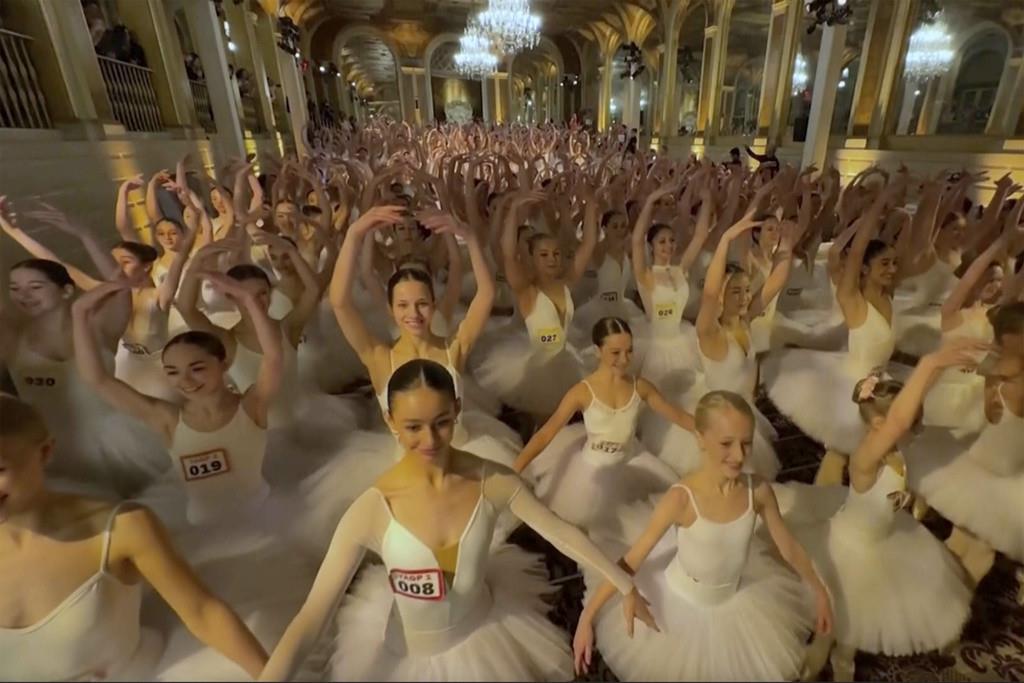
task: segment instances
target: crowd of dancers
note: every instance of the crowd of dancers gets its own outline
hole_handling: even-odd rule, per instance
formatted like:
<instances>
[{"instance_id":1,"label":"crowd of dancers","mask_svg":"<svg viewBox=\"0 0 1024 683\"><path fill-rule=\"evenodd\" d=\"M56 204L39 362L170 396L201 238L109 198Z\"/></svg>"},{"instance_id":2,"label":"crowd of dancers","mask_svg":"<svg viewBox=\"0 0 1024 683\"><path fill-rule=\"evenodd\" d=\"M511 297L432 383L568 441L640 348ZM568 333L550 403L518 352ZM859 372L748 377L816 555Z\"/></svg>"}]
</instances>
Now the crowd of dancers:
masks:
<instances>
[{"instance_id":1,"label":"crowd of dancers","mask_svg":"<svg viewBox=\"0 0 1024 683\"><path fill-rule=\"evenodd\" d=\"M855 652L907 655L955 646L969 617L972 593L999 553L1024 563L1024 238L1022 189L1004 175L983 207L969 197L986 176L946 169L932 178L874 167L846 180L833 168L760 167L666 158L574 127L449 125L420 129L381 120L352 131L314 130L302 155L259 169L240 159L220 169L197 168L187 156L173 169L125 181L116 194L114 234L31 198L0 197L0 229L32 256L13 264L0 310L0 352L15 393L0 395L0 680L569 680L588 669L596 649L620 680L814 680L830 658L834 680L853 680ZM524 523L580 565L587 589L576 634L566 633L546 617L552 585L541 559L507 540ZM753 404L760 391L825 451L814 485L780 484L775 430ZM80 243L92 267L72 266L51 249L53 229ZM954 525L949 539L939 539L919 521L931 508ZM137 232L130 218L131 197L143 199L148 224Z\"/></svg>"}]
</instances>

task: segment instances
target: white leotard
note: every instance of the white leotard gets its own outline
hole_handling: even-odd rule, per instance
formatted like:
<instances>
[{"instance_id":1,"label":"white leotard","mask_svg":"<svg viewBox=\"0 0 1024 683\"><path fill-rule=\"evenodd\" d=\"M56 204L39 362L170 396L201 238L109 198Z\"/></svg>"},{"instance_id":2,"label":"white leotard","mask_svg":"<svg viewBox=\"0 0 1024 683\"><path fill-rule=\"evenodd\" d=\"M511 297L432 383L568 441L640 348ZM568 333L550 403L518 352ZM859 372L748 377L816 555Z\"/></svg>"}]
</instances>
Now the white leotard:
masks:
<instances>
[{"instance_id":1,"label":"white leotard","mask_svg":"<svg viewBox=\"0 0 1024 683\"><path fill-rule=\"evenodd\" d=\"M597 296L607 303L616 303L623 300L626 288L632 277L629 258L625 254L621 265L612 257L606 254L596 273L597 281Z\"/></svg>"},{"instance_id":2,"label":"white leotard","mask_svg":"<svg viewBox=\"0 0 1024 683\"><path fill-rule=\"evenodd\" d=\"M531 344L535 350L539 350L547 354L555 354L564 349L566 341L566 330L571 324L575 309L569 289L563 285L566 308L564 324L560 318L555 303L538 287L536 300L532 311L524 318Z\"/></svg>"},{"instance_id":3,"label":"white leotard","mask_svg":"<svg viewBox=\"0 0 1024 683\"><path fill-rule=\"evenodd\" d=\"M680 326L684 310L689 298L689 283L681 268L677 266L652 266L653 284L647 305L653 336L658 337L677 336L680 332Z\"/></svg>"},{"instance_id":4,"label":"white leotard","mask_svg":"<svg viewBox=\"0 0 1024 683\"><path fill-rule=\"evenodd\" d=\"M934 263L923 273L905 280L897 291L897 296L902 304L901 308L939 307L943 304L958 280L955 274L956 267L937 258Z\"/></svg>"},{"instance_id":5,"label":"white leotard","mask_svg":"<svg viewBox=\"0 0 1024 683\"><path fill-rule=\"evenodd\" d=\"M184 484L187 501L187 518L192 525L203 525L240 517L260 507L269 495L269 487L262 474L267 432L253 421L239 401L236 412L225 426L210 432L201 432L187 425L180 415L168 450L173 462L172 467Z\"/></svg>"},{"instance_id":6,"label":"white leotard","mask_svg":"<svg viewBox=\"0 0 1024 683\"><path fill-rule=\"evenodd\" d=\"M737 393L752 403L757 374L757 361L752 348L749 354L745 353L739 343L730 332L724 331L728 347L726 355L721 361L712 360L700 351L704 369L706 386L712 391L729 391Z\"/></svg>"},{"instance_id":7,"label":"white leotard","mask_svg":"<svg viewBox=\"0 0 1024 683\"><path fill-rule=\"evenodd\" d=\"M1024 416L1019 416L1010 410L1002 394L1001 385L997 394L1002 406L1000 421L996 423L989 423L978 438L972 445L966 456L994 474L1003 477L1019 477L1024 470Z\"/></svg>"},{"instance_id":8,"label":"white leotard","mask_svg":"<svg viewBox=\"0 0 1024 683\"><path fill-rule=\"evenodd\" d=\"M100 565L97 571L72 592L46 616L30 626L19 628L0 628L0 680L38 680L43 681L102 680L115 674L131 659L139 646L141 633L139 619L142 594L141 584L128 585L121 582L107 569L111 532L120 504L111 513L104 530Z\"/></svg>"},{"instance_id":9,"label":"white leotard","mask_svg":"<svg viewBox=\"0 0 1024 683\"><path fill-rule=\"evenodd\" d=\"M583 412L583 419L587 434L587 439L583 453L584 458L601 465L613 465L628 459L632 451L630 447L633 442L640 409L643 403L636 389L635 381L631 398L627 404L617 409L612 408L600 400L589 383L583 380L592 396L591 403Z\"/></svg>"},{"instance_id":10,"label":"white leotard","mask_svg":"<svg viewBox=\"0 0 1024 683\"><path fill-rule=\"evenodd\" d=\"M454 575L445 573L433 551L394 517L384 496L378 489L382 503L388 510L390 518L381 542L381 558L388 572L396 603L387 627L390 641L401 631L410 654L418 656L433 654L446 650L474 628L490 607L491 595L485 580L486 569L495 522L499 511L484 495L483 484L487 477L489 464L482 466L479 500L459 540Z\"/></svg>"},{"instance_id":11,"label":"white leotard","mask_svg":"<svg viewBox=\"0 0 1024 683\"><path fill-rule=\"evenodd\" d=\"M676 526L677 553L666 569L669 585L691 602L707 605L720 604L734 594L738 587L745 566L756 519L753 503L753 488L751 476L747 474L748 496L748 507L740 517L729 522L720 523L705 519L701 514L694 493L684 484L672 485L686 491L697 517L689 527Z\"/></svg>"},{"instance_id":12,"label":"white leotard","mask_svg":"<svg viewBox=\"0 0 1024 683\"><path fill-rule=\"evenodd\" d=\"M906 479L892 467L883 464L872 486L864 492L857 492L852 485L848 487L847 498L842 508L835 514L834 521L844 533L856 533L872 539L884 538L888 535L896 514L896 506L889 495L906 492Z\"/></svg>"},{"instance_id":13,"label":"white leotard","mask_svg":"<svg viewBox=\"0 0 1024 683\"><path fill-rule=\"evenodd\" d=\"M870 373L873 369L887 365L895 348L895 338L892 327L871 302L867 302L867 314L864 322L858 327L848 331L848 352L845 366L848 372L857 377L863 377Z\"/></svg>"}]
</instances>

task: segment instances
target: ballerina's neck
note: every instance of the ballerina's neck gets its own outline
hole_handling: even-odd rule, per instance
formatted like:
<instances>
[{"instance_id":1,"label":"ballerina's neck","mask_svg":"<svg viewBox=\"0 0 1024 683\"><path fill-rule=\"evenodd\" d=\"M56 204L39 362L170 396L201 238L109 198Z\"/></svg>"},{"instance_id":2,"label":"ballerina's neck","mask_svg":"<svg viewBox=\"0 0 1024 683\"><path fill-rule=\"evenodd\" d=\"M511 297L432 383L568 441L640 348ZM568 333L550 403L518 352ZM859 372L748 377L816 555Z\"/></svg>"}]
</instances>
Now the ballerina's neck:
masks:
<instances>
[{"instance_id":1,"label":"ballerina's neck","mask_svg":"<svg viewBox=\"0 0 1024 683\"><path fill-rule=\"evenodd\" d=\"M49 311L29 318L25 330L33 337L38 337L42 339L59 339L68 337L72 326L70 302L63 302L62 304Z\"/></svg>"},{"instance_id":2,"label":"ballerina's neck","mask_svg":"<svg viewBox=\"0 0 1024 683\"><path fill-rule=\"evenodd\" d=\"M448 446L441 448L436 456L428 460L412 452L407 451L403 457L395 467L396 472L406 477L425 480L430 488L437 491L443 491L446 486L446 477L453 473L451 448Z\"/></svg>"},{"instance_id":3,"label":"ballerina's neck","mask_svg":"<svg viewBox=\"0 0 1024 683\"><path fill-rule=\"evenodd\" d=\"M227 374L225 373L222 378L221 385L218 391L196 396L186 396L182 409L182 414L186 416L195 417L195 422L217 422L219 418L230 412L240 409L239 404L241 398L229 388L227 381Z\"/></svg>"}]
</instances>

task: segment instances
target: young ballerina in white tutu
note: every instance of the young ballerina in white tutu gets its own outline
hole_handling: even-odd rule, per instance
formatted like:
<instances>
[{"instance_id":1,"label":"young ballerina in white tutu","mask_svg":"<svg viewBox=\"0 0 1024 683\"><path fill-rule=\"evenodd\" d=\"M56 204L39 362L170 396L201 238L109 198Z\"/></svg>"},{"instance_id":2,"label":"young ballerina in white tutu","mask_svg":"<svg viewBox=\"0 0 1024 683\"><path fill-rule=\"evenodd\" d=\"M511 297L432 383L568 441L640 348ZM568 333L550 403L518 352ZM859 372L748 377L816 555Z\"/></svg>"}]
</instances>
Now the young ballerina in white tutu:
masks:
<instances>
[{"instance_id":1,"label":"young ballerina in white tutu","mask_svg":"<svg viewBox=\"0 0 1024 683\"><path fill-rule=\"evenodd\" d=\"M695 416L702 456L701 467L670 488L653 509L648 502L625 510L624 518L633 544L623 558L650 605L661 630L621 624L613 611L601 610L615 593L613 587L587 574L588 598L573 641L577 672L586 672L595 646L621 681L677 681L794 680L804 660L806 636L813 627L821 637L830 633L832 616L828 595L809 558L783 522L770 484L742 471L752 446L755 424L753 410L741 396L730 392L714 391L700 399ZM799 578L770 554L753 532L759 518L767 527L777 549ZM813 592L814 610L809 603L806 587Z\"/></svg>"},{"instance_id":2,"label":"young ballerina in white tutu","mask_svg":"<svg viewBox=\"0 0 1024 683\"><path fill-rule=\"evenodd\" d=\"M891 324L892 308L891 294L897 272L895 251L883 242L873 239L879 228L882 212L902 189L895 183L881 190L863 216L842 267L836 295L849 331L848 351L844 352L827 352L799 349L786 349L768 354L762 364L762 374L772 402L806 434L821 442L827 448L815 482L825 484L841 482L847 454L856 449L866 430L848 399L856 382L874 369L888 365L895 343Z\"/></svg>"},{"instance_id":3,"label":"young ballerina in white tutu","mask_svg":"<svg viewBox=\"0 0 1024 683\"><path fill-rule=\"evenodd\" d=\"M641 376L655 384L664 394L676 399L692 386L700 369L696 333L691 323L681 321L689 296L688 274L702 249L710 232L713 204L712 194L702 173L690 177L688 183L701 185L701 206L692 237L677 259L677 245L675 231L671 226L662 223L651 225L651 218L657 203L677 190L677 184L666 184L649 195L639 216L632 235L632 256L637 287L645 307L650 331L647 340L641 339ZM652 254L648 259L647 246Z\"/></svg>"},{"instance_id":4,"label":"young ballerina in white tutu","mask_svg":"<svg viewBox=\"0 0 1024 683\"><path fill-rule=\"evenodd\" d=\"M528 471L537 484L534 490L539 499L565 520L591 532L599 525L607 532L614 534L618 527L615 515L620 504L646 499L650 495L663 491L677 479L675 473L662 461L640 448L635 435L639 412L645 404L661 416L687 430L693 431L693 417L665 400L653 384L630 373L633 339L628 323L618 318L604 318L595 323L591 339L598 351L599 363L597 370L572 388L549 421L534 435L517 459L514 468L517 472ZM583 423L565 426L576 412L583 414Z\"/></svg>"},{"instance_id":5,"label":"young ballerina in white tutu","mask_svg":"<svg viewBox=\"0 0 1024 683\"><path fill-rule=\"evenodd\" d=\"M583 237L568 268L563 262L562 248L557 238L543 233L534 234L529 241L529 253L533 260L533 269L524 268L517 257L515 224L509 220L504 226L501 249L506 277L516 299L517 308L524 320L528 336L509 335L495 343L473 372L484 389L501 397L506 404L541 421L551 417L565 393L583 376L578 351L568 343L567 337L575 311L570 289L582 276L591 258L596 244L599 200L592 189L584 186L579 191L585 206ZM531 199L542 200L546 195L537 192Z\"/></svg>"},{"instance_id":6,"label":"young ballerina in white tutu","mask_svg":"<svg viewBox=\"0 0 1024 683\"><path fill-rule=\"evenodd\" d=\"M564 633L546 619L547 606L541 598L550 589L535 559L515 546L490 547L495 519L506 508L579 562L597 567L625 597L626 619L631 624L635 615L654 625L628 575L599 552L581 533L542 506L512 471L450 446L459 408L452 376L442 364L417 358L394 370L387 387L388 421L402 445L405 455L348 509L337 528L309 597L271 656L260 680L290 681L326 628L368 549L381 557L383 564L366 567L351 592L341 600L330 675L335 680L414 680L437 681L500 680L559 681L572 676L572 663Z\"/></svg>"},{"instance_id":7,"label":"young ballerina in white tutu","mask_svg":"<svg viewBox=\"0 0 1024 683\"><path fill-rule=\"evenodd\" d=\"M697 386L689 391L689 401L692 406L702 390L725 390L740 394L749 402L753 403L757 377L757 359L751 342L750 321L762 312L777 296L788 276L792 245L800 238L795 223L787 229L781 243L784 253L755 298L751 296L751 285L749 275L739 267L726 263L730 246L758 224L753 218L758 201L756 197L749 211L722 236L707 271L701 305L697 320L698 351L704 373ZM654 447L654 451L681 476L700 467L701 457L694 435L674 426L654 428L645 420L642 427L646 441ZM754 449L747 468L772 481L778 472L779 464L771 443L775 436L774 430L764 416L754 409L758 419Z\"/></svg>"},{"instance_id":8,"label":"young ballerina in white tutu","mask_svg":"<svg viewBox=\"0 0 1024 683\"><path fill-rule=\"evenodd\" d=\"M849 456L850 485L847 491L837 486L830 506L838 512L821 522L794 527L794 531L815 561L832 594L836 616L834 634L835 646L831 658L835 681L853 681L855 652L862 651L897 656L916 654L954 644L970 614L972 592L956 559L927 529L905 510L912 498L907 486L907 465L898 445L920 421L924 396L941 370L972 363L980 342L959 341L921 359L905 385L873 374L857 383L853 398L868 431L860 446ZM797 486L796 496L803 494L820 498L818 487ZM810 666L813 675L823 662L823 656ZM816 653L823 655L827 646Z\"/></svg>"},{"instance_id":9,"label":"young ballerina in white tutu","mask_svg":"<svg viewBox=\"0 0 1024 683\"><path fill-rule=\"evenodd\" d=\"M170 542L160 520L145 507L130 503L112 504L91 498L52 490L48 485L44 468L55 455L55 444L39 412L19 399L0 394L0 594L0 667L4 680L154 680L165 670L159 663L163 649L162 634L141 627L140 612L144 587L152 587L176 614L177 624L186 624L192 636L234 663L236 672L257 676L268 660L265 651L232 610L209 591Z\"/></svg>"},{"instance_id":10,"label":"young ballerina in white tutu","mask_svg":"<svg viewBox=\"0 0 1024 683\"><path fill-rule=\"evenodd\" d=\"M909 448L909 457L913 465L911 482L933 508L956 525L946 545L960 558L975 583L980 582L992 567L995 549L1018 562L1024 562L1024 521L1021 514L1021 502L1024 498L1024 380L1024 302L1015 302L997 307L990 312L996 347L987 366L980 368L985 377L985 427L974 441L954 440L945 430L931 429ZM1024 587L1024 572L1017 573ZM1023 587L1018 596L1024 602Z\"/></svg>"}]
</instances>

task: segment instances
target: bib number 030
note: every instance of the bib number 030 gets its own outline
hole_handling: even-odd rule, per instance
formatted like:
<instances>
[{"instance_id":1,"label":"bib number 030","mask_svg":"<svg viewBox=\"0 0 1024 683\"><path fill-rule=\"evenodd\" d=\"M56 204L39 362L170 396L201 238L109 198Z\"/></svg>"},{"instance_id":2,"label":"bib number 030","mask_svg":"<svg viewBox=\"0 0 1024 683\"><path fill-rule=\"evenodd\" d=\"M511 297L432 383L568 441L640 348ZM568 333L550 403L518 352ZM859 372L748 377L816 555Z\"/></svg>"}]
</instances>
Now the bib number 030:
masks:
<instances>
[{"instance_id":1,"label":"bib number 030","mask_svg":"<svg viewBox=\"0 0 1024 683\"><path fill-rule=\"evenodd\" d=\"M409 598L430 601L441 601L445 595L445 584L443 573L438 569L410 570L392 569L389 575L389 579L393 593Z\"/></svg>"}]
</instances>

